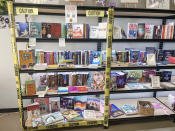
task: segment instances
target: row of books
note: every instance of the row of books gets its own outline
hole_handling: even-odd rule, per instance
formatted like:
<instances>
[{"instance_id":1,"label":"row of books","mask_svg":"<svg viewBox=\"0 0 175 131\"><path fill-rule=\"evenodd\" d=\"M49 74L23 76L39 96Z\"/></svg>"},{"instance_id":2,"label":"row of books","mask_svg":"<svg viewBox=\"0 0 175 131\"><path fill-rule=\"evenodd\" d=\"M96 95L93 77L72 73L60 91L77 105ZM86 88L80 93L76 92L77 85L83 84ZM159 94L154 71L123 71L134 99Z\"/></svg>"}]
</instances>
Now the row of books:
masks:
<instances>
[{"instance_id":1,"label":"row of books","mask_svg":"<svg viewBox=\"0 0 175 131\"><path fill-rule=\"evenodd\" d=\"M56 52L58 51L52 51L48 52L41 50L20 50L19 52L20 60L20 64L21 68L27 68L32 67L37 64L42 64L46 63L48 65L66 65L64 66L73 65L82 65L86 66L91 65L95 65L99 66L101 65L105 65L106 59L106 51L92 51L88 50L80 51L62 51ZM147 63L148 66L151 60L155 62L152 62L156 64L156 60L159 63L165 64L169 64L173 61L169 61L170 56L171 57L175 57L175 50L158 50L154 47L146 47L145 51L141 51L137 49L131 48L126 48L125 51L119 51L113 50L112 53L112 60L111 58L112 63L118 64L123 63L123 64L128 63L140 64Z\"/></svg>"},{"instance_id":2,"label":"row of books","mask_svg":"<svg viewBox=\"0 0 175 131\"><path fill-rule=\"evenodd\" d=\"M92 38L90 39L97 38L106 38L107 24L108 23L99 23L99 25L97 26L91 26L88 24L75 24L69 23L65 24L55 23L44 23L32 22L28 23L22 22L16 22L16 37L23 38L27 38L31 37L38 38L56 38L79 39L83 39L83 38L87 39Z\"/></svg>"},{"instance_id":3,"label":"row of books","mask_svg":"<svg viewBox=\"0 0 175 131\"><path fill-rule=\"evenodd\" d=\"M23 95L28 95L26 96L34 95L38 94L43 91L46 91L47 86L48 87L47 94L52 94L73 93L92 92L99 91L103 91L105 87L105 73L103 72L80 72L76 73L68 72L64 72L62 73L43 73L33 74L32 76L32 80L28 80L22 81L22 85ZM151 76L159 76L159 83L162 82L171 82L172 76L172 72L170 71L164 71L144 70L145 71L139 70L125 70L127 71L116 72L112 72L111 75L111 91L115 91L119 88L124 88L127 83L150 83L151 81Z\"/></svg>"}]
</instances>

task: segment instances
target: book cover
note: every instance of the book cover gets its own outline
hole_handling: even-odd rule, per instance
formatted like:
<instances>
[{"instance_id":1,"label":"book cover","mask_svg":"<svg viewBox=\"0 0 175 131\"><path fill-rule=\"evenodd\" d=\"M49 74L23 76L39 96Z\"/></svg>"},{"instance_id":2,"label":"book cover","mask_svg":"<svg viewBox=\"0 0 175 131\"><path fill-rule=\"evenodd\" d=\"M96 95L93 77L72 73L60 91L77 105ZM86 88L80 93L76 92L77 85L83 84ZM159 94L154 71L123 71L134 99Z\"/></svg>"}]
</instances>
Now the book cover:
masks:
<instances>
[{"instance_id":1,"label":"book cover","mask_svg":"<svg viewBox=\"0 0 175 131\"><path fill-rule=\"evenodd\" d=\"M126 77L127 74L122 72L121 72L117 72L118 75L116 76L117 88L124 88L126 84L127 75Z\"/></svg>"},{"instance_id":2,"label":"book cover","mask_svg":"<svg viewBox=\"0 0 175 131\"><path fill-rule=\"evenodd\" d=\"M111 73L111 89L109 90L114 91L118 90L117 89L117 79L118 73Z\"/></svg>"},{"instance_id":3,"label":"book cover","mask_svg":"<svg viewBox=\"0 0 175 131\"><path fill-rule=\"evenodd\" d=\"M161 82L171 82L172 71L163 71L162 74L162 78Z\"/></svg>"},{"instance_id":4,"label":"book cover","mask_svg":"<svg viewBox=\"0 0 175 131\"><path fill-rule=\"evenodd\" d=\"M99 23L99 35L98 35L100 39L106 39L107 31L107 23Z\"/></svg>"},{"instance_id":5,"label":"book cover","mask_svg":"<svg viewBox=\"0 0 175 131\"><path fill-rule=\"evenodd\" d=\"M122 28L118 26L114 26L113 33L113 39L122 39L121 29Z\"/></svg>"},{"instance_id":6,"label":"book cover","mask_svg":"<svg viewBox=\"0 0 175 131\"><path fill-rule=\"evenodd\" d=\"M34 58L33 53L32 51L22 50L19 51L20 63L20 67L23 68L30 68L28 67L33 66L34 62Z\"/></svg>"},{"instance_id":7,"label":"book cover","mask_svg":"<svg viewBox=\"0 0 175 131\"><path fill-rule=\"evenodd\" d=\"M152 76L151 79L151 86L154 88L160 88L160 76Z\"/></svg>"},{"instance_id":8,"label":"book cover","mask_svg":"<svg viewBox=\"0 0 175 131\"><path fill-rule=\"evenodd\" d=\"M138 26L137 39L144 39L145 35L145 23L139 23Z\"/></svg>"},{"instance_id":9,"label":"book cover","mask_svg":"<svg viewBox=\"0 0 175 131\"><path fill-rule=\"evenodd\" d=\"M96 115L94 110L84 110L84 119L87 120L96 120Z\"/></svg>"},{"instance_id":10,"label":"book cover","mask_svg":"<svg viewBox=\"0 0 175 131\"><path fill-rule=\"evenodd\" d=\"M25 81L26 95L29 96L36 95L36 87L35 80L27 80L29 81Z\"/></svg>"},{"instance_id":11,"label":"book cover","mask_svg":"<svg viewBox=\"0 0 175 131\"><path fill-rule=\"evenodd\" d=\"M142 70L126 70L127 74L127 82L130 83L136 83L140 81L138 80L142 78Z\"/></svg>"},{"instance_id":12,"label":"book cover","mask_svg":"<svg viewBox=\"0 0 175 131\"><path fill-rule=\"evenodd\" d=\"M138 25L137 23L128 23L128 34L127 38L130 39L137 39L137 35Z\"/></svg>"},{"instance_id":13,"label":"book cover","mask_svg":"<svg viewBox=\"0 0 175 131\"><path fill-rule=\"evenodd\" d=\"M77 5L65 5L65 23L77 23Z\"/></svg>"},{"instance_id":14,"label":"book cover","mask_svg":"<svg viewBox=\"0 0 175 131\"><path fill-rule=\"evenodd\" d=\"M60 107L63 109L74 109L74 99L72 98L64 97L60 97Z\"/></svg>"},{"instance_id":15,"label":"book cover","mask_svg":"<svg viewBox=\"0 0 175 131\"><path fill-rule=\"evenodd\" d=\"M131 50L130 53L131 57L130 55L130 59L132 63L139 62L140 58L140 51L135 50Z\"/></svg>"},{"instance_id":16,"label":"book cover","mask_svg":"<svg viewBox=\"0 0 175 131\"><path fill-rule=\"evenodd\" d=\"M101 63L101 51L94 51L93 54L93 59L92 64L95 65L100 65Z\"/></svg>"},{"instance_id":17,"label":"book cover","mask_svg":"<svg viewBox=\"0 0 175 131\"><path fill-rule=\"evenodd\" d=\"M74 99L74 110L77 111L84 111L86 109L87 101L87 96L75 96Z\"/></svg>"},{"instance_id":18,"label":"book cover","mask_svg":"<svg viewBox=\"0 0 175 131\"><path fill-rule=\"evenodd\" d=\"M84 30L83 26L84 28L83 24L73 24L73 34L72 38L84 38L84 33L83 35Z\"/></svg>"},{"instance_id":19,"label":"book cover","mask_svg":"<svg viewBox=\"0 0 175 131\"><path fill-rule=\"evenodd\" d=\"M153 33L154 25L145 25L145 39L153 39Z\"/></svg>"},{"instance_id":20,"label":"book cover","mask_svg":"<svg viewBox=\"0 0 175 131\"><path fill-rule=\"evenodd\" d=\"M121 108L123 112L127 115L133 115L138 114L138 111L136 106L127 104L124 104Z\"/></svg>"},{"instance_id":21,"label":"book cover","mask_svg":"<svg viewBox=\"0 0 175 131\"><path fill-rule=\"evenodd\" d=\"M30 22L30 37L38 38L42 38L42 30L41 23L34 22Z\"/></svg>"},{"instance_id":22,"label":"book cover","mask_svg":"<svg viewBox=\"0 0 175 131\"><path fill-rule=\"evenodd\" d=\"M87 99L87 103L86 108L87 110L91 110L100 111L100 99L98 99L94 97L88 97Z\"/></svg>"},{"instance_id":23,"label":"book cover","mask_svg":"<svg viewBox=\"0 0 175 131\"><path fill-rule=\"evenodd\" d=\"M97 26L90 26L90 39L97 39L99 34L99 27Z\"/></svg>"},{"instance_id":24,"label":"book cover","mask_svg":"<svg viewBox=\"0 0 175 131\"><path fill-rule=\"evenodd\" d=\"M24 38L28 38L29 36L29 27L27 23L23 22L16 22L16 37Z\"/></svg>"},{"instance_id":25,"label":"book cover","mask_svg":"<svg viewBox=\"0 0 175 131\"><path fill-rule=\"evenodd\" d=\"M34 99L34 102L38 102L40 106L40 110L41 114L51 113L50 112L49 108L50 110L49 106L49 98L38 98Z\"/></svg>"},{"instance_id":26,"label":"book cover","mask_svg":"<svg viewBox=\"0 0 175 131\"><path fill-rule=\"evenodd\" d=\"M156 48L154 47L146 47L146 50L147 54L156 54Z\"/></svg>"},{"instance_id":27,"label":"book cover","mask_svg":"<svg viewBox=\"0 0 175 131\"><path fill-rule=\"evenodd\" d=\"M147 65L150 66L156 66L156 58L155 54L147 54Z\"/></svg>"},{"instance_id":28,"label":"book cover","mask_svg":"<svg viewBox=\"0 0 175 131\"><path fill-rule=\"evenodd\" d=\"M117 117L125 114L118 108L118 107L113 104L111 104L111 108L110 115L113 117Z\"/></svg>"},{"instance_id":29,"label":"book cover","mask_svg":"<svg viewBox=\"0 0 175 131\"><path fill-rule=\"evenodd\" d=\"M66 26L67 33L67 37L68 39L72 39L73 35L73 27L72 23L67 23Z\"/></svg>"},{"instance_id":30,"label":"book cover","mask_svg":"<svg viewBox=\"0 0 175 131\"><path fill-rule=\"evenodd\" d=\"M50 110L52 113L60 111L60 98L56 98L58 97L54 98L49 98Z\"/></svg>"},{"instance_id":31,"label":"book cover","mask_svg":"<svg viewBox=\"0 0 175 131\"><path fill-rule=\"evenodd\" d=\"M170 0L146 0L146 8L160 9L169 9L170 7Z\"/></svg>"},{"instance_id":32,"label":"book cover","mask_svg":"<svg viewBox=\"0 0 175 131\"><path fill-rule=\"evenodd\" d=\"M80 114L73 110L69 110L62 112L62 114L67 120L68 121L73 121L71 120L77 117L81 115Z\"/></svg>"},{"instance_id":33,"label":"book cover","mask_svg":"<svg viewBox=\"0 0 175 131\"><path fill-rule=\"evenodd\" d=\"M39 103L35 102L37 103L34 103L30 105L27 106L27 120L33 120L31 119L36 118L40 116L40 107Z\"/></svg>"},{"instance_id":34,"label":"book cover","mask_svg":"<svg viewBox=\"0 0 175 131\"><path fill-rule=\"evenodd\" d=\"M105 76L104 72L92 72L92 80L91 87L92 91L103 91L105 86Z\"/></svg>"}]
</instances>

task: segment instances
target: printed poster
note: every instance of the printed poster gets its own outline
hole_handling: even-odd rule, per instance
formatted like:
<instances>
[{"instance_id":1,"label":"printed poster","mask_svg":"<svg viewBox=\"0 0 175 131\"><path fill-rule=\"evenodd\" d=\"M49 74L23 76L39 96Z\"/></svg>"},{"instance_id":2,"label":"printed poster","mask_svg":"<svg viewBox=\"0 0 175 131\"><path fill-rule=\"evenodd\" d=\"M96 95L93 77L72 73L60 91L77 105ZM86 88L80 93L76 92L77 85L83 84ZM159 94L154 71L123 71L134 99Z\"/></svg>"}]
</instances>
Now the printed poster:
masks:
<instances>
[{"instance_id":1,"label":"printed poster","mask_svg":"<svg viewBox=\"0 0 175 131\"><path fill-rule=\"evenodd\" d=\"M75 5L65 5L65 23L77 23L77 6Z\"/></svg>"}]
</instances>

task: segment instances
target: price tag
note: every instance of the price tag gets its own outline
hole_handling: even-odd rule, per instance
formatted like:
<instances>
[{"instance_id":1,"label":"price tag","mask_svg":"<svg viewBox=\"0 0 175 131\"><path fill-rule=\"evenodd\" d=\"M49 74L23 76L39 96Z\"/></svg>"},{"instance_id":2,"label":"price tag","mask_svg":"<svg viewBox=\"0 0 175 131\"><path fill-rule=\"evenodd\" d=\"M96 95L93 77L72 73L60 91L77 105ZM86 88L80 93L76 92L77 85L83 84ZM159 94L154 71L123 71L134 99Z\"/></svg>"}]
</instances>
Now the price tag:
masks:
<instances>
[{"instance_id":1,"label":"price tag","mask_svg":"<svg viewBox=\"0 0 175 131\"><path fill-rule=\"evenodd\" d=\"M59 47L65 47L65 38L59 38Z\"/></svg>"},{"instance_id":2,"label":"price tag","mask_svg":"<svg viewBox=\"0 0 175 131\"><path fill-rule=\"evenodd\" d=\"M36 45L36 38L29 38L29 46L31 47L35 47Z\"/></svg>"},{"instance_id":3,"label":"price tag","mask_svg":"<svg viewBox=\"0 0 175 131\"><path fill-rule=\"evenodd\" d=\"M19 14L34 15L38 15L38 8L26 8L20 7L16 7L16 12L17 16Z\"/></svg>"},{"instance_id":4,"label":"price tag","mask_svg":"<svg viewBox=\"0 0 175 131\"><path fill-rule=\"evenodd\" d=\"M102 10L86 10L86 16L89 17L104 17L104 11Z\"/></svg>"}]
</instances>

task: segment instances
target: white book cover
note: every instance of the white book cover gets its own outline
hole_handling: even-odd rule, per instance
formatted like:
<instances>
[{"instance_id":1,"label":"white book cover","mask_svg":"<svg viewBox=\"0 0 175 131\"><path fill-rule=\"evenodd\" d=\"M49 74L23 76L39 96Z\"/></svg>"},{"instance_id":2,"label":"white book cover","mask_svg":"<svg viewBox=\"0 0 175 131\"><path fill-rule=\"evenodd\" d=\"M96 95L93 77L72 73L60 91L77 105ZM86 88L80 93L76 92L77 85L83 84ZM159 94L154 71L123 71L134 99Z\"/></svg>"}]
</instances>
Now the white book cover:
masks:
<instances>
[{"instance_id":1,"label":"white book cover","mask_svg":"<svg viewBox=\"0 0 175 131\"><path fill-rule=\"evenodd\" d=\"M169 9L170 7L170 0L146 0L146 8L160 9Z\"/></svg>"},{"instance_id":2,"label":"white book cover","mask_svg":"<svg viewBox=\"0 0 175 131\"><path fill-rule=\"evenodd\" d=\"M150 66L156 66L156 58L155 54L147 54L147 65Z\"/></svg>"},{"instance_id":3,"label":"white book cover","mask_svg":"<svg viewBox=\"0 0 175 131\"><path fill-rule=\"evenodd\" d=\"M75 5L65 5L65 23L77 23L77 6Z\"/></svg>"},{"instance_id":4,"label":"white book cover","mask_svg":"<svg viewBox=\"0 0 175 131\"><path fill-rule=\"evenodd\" d=\"M167 28L168 28L166 24L165 27L165 33L164 37L165 35L164 39L167 39Z\"/></svg>"},{"instance_id":5,"label":"white book cover","mask_svg":"<svg viewBox=\"0 0 175 131\"><path fill-rule=\"evenodd\" d=\"M113 33L113 39L122 39L121 29L122 28L118 26L114 26Z\"/></svg>"},{"instance_id":6,"label":"white book cover","mask_svg":"<svg viewBox=\"0 0 175 131\"><path fill-rule=\"evenodd\" d=\"M98 38L102 39L106 39L107 35L107 23L99 23L99 34Z\"/></svg>"},{"instance_id":7,"label":"white book cover","mask_svg":"<svg viewBox=\"0 0 175 131\"><path fill-rule=\"evenodd\" d=\"M94 39L98 38L99 31L99 27L97 26L90 26L90 39Z\"/></svg>"},{"instance_id":8,"label":"white book cover","mask_svg":"<svg viewBox=\"0 0 175 131\"><path fill-rule=\"evenodd\" d=\"M96 120L96 115L94 110L84 110L84 119L87 120Z\"/></svg>"},{"instance_id":9,"label":"white book cover","mask_svg":"<svg viewBox=\"0 0 175 131\"><path fill-rule=\"evenodd\" d=\"M154 25L145 25L145 39L152 39L153 37L153 35Z\"/></svg>"},{"instance_id":10,"label":"white book cover","mask_svg":"<svg viewBox=\"0 0 175 131\"><path fill-rule=\"evenodd\" d=\"M154 88L160 88L160 76L151 76L151 86Z\"/></svg>"}]
</instances>

